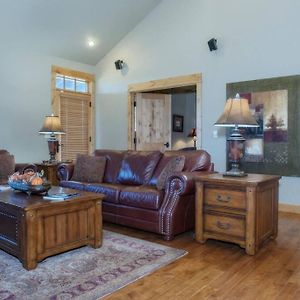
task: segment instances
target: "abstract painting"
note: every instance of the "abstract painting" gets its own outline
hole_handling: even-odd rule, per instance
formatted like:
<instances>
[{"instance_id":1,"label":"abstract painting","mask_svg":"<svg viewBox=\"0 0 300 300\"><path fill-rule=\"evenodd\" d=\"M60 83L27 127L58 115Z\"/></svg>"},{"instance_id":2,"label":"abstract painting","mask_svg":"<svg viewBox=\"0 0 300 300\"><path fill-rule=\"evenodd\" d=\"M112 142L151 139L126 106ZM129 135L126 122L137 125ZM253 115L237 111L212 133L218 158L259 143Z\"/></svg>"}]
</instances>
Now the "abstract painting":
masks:
<instances>
[{"instance_id":1,"label":"abstract painting","mask_svg":"<svg viewBox=\"0 0 300 300\"><path fill-rule=\"evenodd\" d=\"M248 99L250 110L260 127L254 128L240 128L246 140L245 143L244 156L242 160L242 169L247 172L252 173L256 173L273 174L289 176L300 176L300 121L300 81L300 75L292 76L232 83L227 84L227 98L234 96L238 92L242 98ZM226 134L230 136L230 129Z\"/></svg>"}]
</instances>

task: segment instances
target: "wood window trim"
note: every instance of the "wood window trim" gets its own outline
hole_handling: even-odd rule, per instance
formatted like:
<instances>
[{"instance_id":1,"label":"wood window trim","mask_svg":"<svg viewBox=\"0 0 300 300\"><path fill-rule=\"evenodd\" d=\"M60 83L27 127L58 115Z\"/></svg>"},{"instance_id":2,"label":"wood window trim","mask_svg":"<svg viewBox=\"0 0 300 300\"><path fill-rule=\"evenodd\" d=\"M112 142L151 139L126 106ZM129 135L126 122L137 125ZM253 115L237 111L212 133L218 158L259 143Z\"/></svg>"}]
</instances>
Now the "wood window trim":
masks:
<instances>
[{"instance_id":1,"label":"wood window trim","mask_svg":"<svg viewBox=\"0 0 300 300\"><path fill-rule=\"evenodd\" d=\"M60 115L60 102L59 104L60 95L62 92L65 94L69 94L73 96L78 95L78 97L85 96L89 95L90 97L89 118L90 121L89 126L89 136L91 137L88 148L90 155L95 149L95 76L92 74L60 67L58 66L52 66L51 71L51 104L52 112L56 115ZM64 91L56 89L56 73L65 76L69 76L78 78L86 80L88 82L89 94L84 93L80 93L69 91ZM59 153L59 159L61 159L61 153Z\"/></svg>"},{"instance_id":2,"label":"wood window trim","mask_svg":"<svg viewBox=\"0 0 300 300\"><path fill-rule=\"evenodd\" d=\"M153 92L161 90L176 88L191 86L196 86L196 116L197 138L197 142L198 148L202 148L202 74L190 74L192 75L187 75L167 78L140 83L132 84L128 86L128 149L133 151L134 147L134 104L136 93L149 92Z\"/></svg>"}]
</instances>

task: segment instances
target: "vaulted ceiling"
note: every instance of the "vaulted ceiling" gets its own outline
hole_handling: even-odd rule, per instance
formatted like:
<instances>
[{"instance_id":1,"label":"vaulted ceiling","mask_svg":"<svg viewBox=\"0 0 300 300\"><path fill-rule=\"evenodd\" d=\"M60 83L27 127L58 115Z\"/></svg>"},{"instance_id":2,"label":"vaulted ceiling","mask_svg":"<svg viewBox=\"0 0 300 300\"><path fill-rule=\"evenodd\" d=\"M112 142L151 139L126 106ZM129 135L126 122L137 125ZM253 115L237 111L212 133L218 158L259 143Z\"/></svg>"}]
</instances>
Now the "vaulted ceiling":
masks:
<instances>
[{"instance_id":1,"label":"vaulted ceiling","mask_svg":"<svg viewBox=\"0 0 300 300\"><path fill-rule=\"evenodd\" d=\"M1 39L0 46L15 47L20 48L25 51L28 49L50 55L88 64L94 65L104 56L152 10L162 0L1 0L0 19L0 33ZM92 39L95 43L95 47L88 47L87 42Z\"/></svg>"}]
</instances>

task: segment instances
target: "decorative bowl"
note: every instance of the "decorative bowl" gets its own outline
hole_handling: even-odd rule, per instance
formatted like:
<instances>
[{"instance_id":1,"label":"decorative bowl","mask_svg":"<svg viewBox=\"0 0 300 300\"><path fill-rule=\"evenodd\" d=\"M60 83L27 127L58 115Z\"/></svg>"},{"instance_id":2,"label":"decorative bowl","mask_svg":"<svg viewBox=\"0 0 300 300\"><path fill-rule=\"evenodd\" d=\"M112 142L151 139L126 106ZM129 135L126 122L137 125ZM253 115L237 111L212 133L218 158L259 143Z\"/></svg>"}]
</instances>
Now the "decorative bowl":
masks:
<instances>
[{"instance_id":1,"label":"decorative bowl","mask_svg":"<svg viewBox=\"0 0 300 300\"><path fill-rule=\"evenodd\" d=\"M21 181L8 181L9 186L14 189L17 190L25 192L30 195L31 194L40 194L47 193L48 191L51 187L51 183L47 182L45 182L41 185L33 185L25 183Z\"/></svg>"}]
</instances>

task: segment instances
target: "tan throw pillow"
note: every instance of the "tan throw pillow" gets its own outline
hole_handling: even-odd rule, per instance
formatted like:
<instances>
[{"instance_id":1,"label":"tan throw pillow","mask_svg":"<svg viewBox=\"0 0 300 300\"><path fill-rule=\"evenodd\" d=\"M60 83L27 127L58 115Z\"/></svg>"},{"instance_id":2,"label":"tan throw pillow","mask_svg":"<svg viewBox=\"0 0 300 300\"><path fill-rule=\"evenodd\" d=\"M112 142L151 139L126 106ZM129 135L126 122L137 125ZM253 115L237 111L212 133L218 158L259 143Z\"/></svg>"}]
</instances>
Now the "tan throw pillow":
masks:
<instances>
[{"instance_id":1,"label":"tan throw pillow","mask_svg":"<svg viewBox=\"0 0 300 300\"><path fill-rule=\"evenodd\" d=\"M71 180L74 181L93 183L102 183L105 170L106 160L107 159L103 156L94 156L78 154L74 168L74 172L72 177Z\"/></svg>"},{"instance_id":2,"label":"tan throw pillow","mask_svg":"<svg viewBox=\"0 0 300 300\"><path fill-rule=\"evenodd\" d=\"M9 176L13 174L15 171L15 160L13 155L7 154L1 154L0 157L0 182L3 183L7 182Z\"/></svg>"},{"instance_id":3,"label":"tan throw pillow","mask_svg":"<svg viewBox=\"0 0 300 300\"><path fill-rule=\"evenodd\" d=\"M179 156L171 159L164 168L159 176L158 176L156 185L158 190L160 190L164 189L167 181L170 176L177 172L181 172L183 170L185 161L185 157L183 156Z\"/></svg>"}]
</instances>

